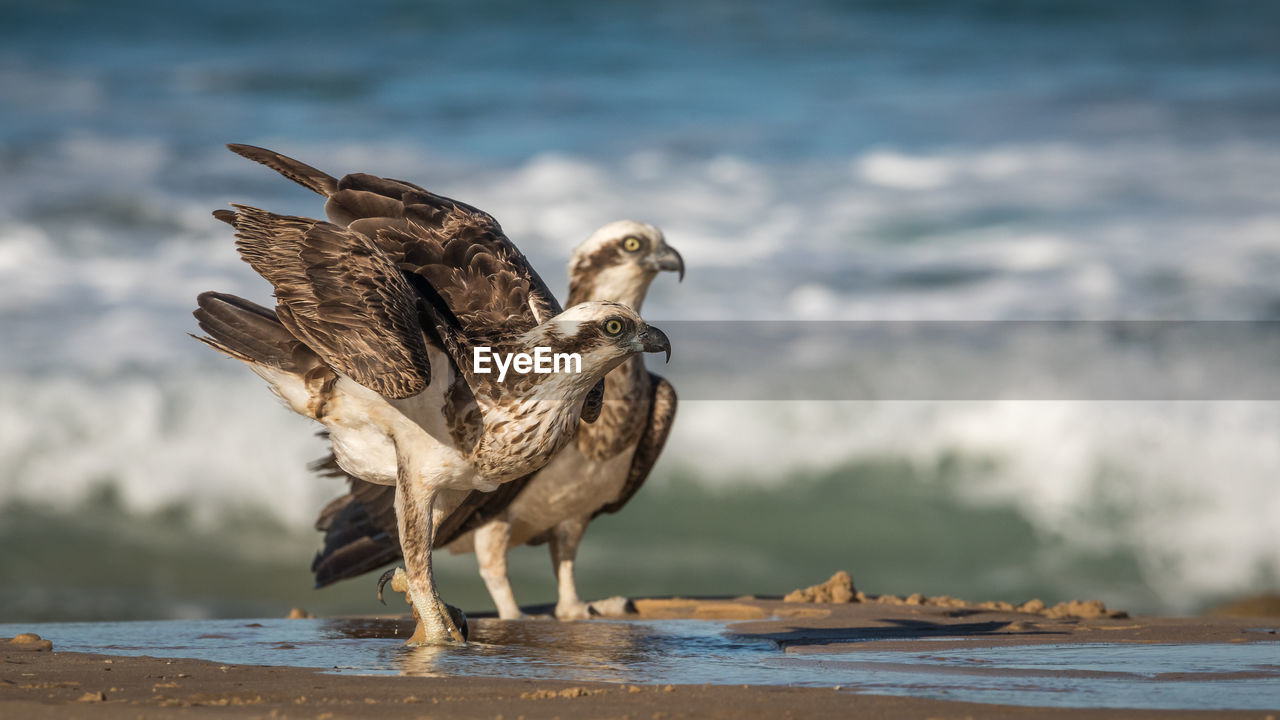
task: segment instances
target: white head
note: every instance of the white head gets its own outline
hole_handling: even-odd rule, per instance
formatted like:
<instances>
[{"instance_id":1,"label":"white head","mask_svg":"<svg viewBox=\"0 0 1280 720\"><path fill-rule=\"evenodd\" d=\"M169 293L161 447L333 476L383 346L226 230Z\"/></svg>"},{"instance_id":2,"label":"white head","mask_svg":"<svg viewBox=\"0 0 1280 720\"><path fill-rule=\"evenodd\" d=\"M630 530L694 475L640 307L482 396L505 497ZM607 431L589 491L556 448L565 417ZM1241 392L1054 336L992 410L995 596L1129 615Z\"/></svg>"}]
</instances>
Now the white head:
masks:
<instances>
[{"instance_id":1,"label":"white head","mask_svg":"<svg viewBox=\"0 0 1280 720\"><path fill-rule=\"evenodd\" d=\"M548 347L554 353L575 353L581 358L581 373L576 377L564 378L568 385L588 389L629 357L644 352L665 352L669 358L671 349L669 340L661 330L646 323L635 311L623 304L605 301L590 301L573 306L524 335L523 344L530 347Z\"/></svg>"},{"instance_id":2,"label":"white head","mask_svg":"<svg viewBox=\"0 0 1280 720\"><path fill-rule=\"evenodd\" d=\"M568 302L570 306L591 300L612 301L639 311L650 283L660 271L678 271L682 280L684 272L684 264L680 254L666 243L662 232L654 226L630 220L619 220L598 229L574 250L569 263L570 293Z\"/></svg>"}]
</instances>

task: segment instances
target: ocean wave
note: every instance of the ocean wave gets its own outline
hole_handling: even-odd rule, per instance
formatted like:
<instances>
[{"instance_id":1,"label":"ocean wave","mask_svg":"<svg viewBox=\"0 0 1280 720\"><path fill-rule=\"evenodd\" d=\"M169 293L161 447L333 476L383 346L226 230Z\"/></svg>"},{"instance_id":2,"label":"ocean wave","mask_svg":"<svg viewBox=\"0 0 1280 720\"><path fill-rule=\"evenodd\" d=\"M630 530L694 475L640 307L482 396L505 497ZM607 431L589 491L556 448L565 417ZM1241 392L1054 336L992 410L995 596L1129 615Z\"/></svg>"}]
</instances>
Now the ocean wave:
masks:
<instances>
[{"instance_id":1,"label":"ocean wave","mask_svg":"<svg viewBox=\"0 0 1280 720\"><path fill-rule=\"evenodd\" d=\"M693 273L687 286L654 289L650 313L655 317L761 319L1244 319L1270 316L1280 299L1269 280L1280 267L1280 216L1272 207L1280 175L1280 145L1242 141L1200 146L1170 144L1008 145L926 152L873 148L845 162L765 163L728 155L698 161L650 150L611 162L557 154L540 154L517 166L466 171L427 146L398 144L310 145L282 142L280 148L336 172L357 169L410 178L490 210L536 261L553 286L563 286L567 251L600 224L623 216L656 222L686 256ZM190 277L235 279L229 232L207 213L232 201L255 203L289 213L318 214L319 205L311 194L214 146L195 153L151 141L128 142L80 136L27 152L53 155L11 158L8 164L25 182L6 185L0 206L0 280L19 286L0 292L0 304L39 303L25 268L74 273L39 272L45 293L83 286L100 292L108 282L164 294Z\"/></svg>"},{"instance_id":2,"label":"ocean wave","mask_svg":"<svg viewBox=\"0 0 1280 720\"><path fill-rule=\"evenodd\" d=\"M1280 508L1280 492L1273 481L1280 462L1280 403L885 402L881 403L689 401L681 404L679 424L653 482L657 488L678 476L726 493L748 487L785 497L789 484L871 458L885 458L920 469L921 491L949 492L969 507L1015 510L1049 543L1102 557L1135 557L1142 583L1158 589L1166 608L1185 611L1225 593L1256 589L1280 576L1280 532L1270 520ZM21 501L66 508L82 503L106 483L117 487L122 505L134 512L154 512L185 505L204 528L216 528L228 514L255 507L297 531L305 531L324 502L342 491L341 483L314 477L304 466L324 452L312 425L280 407L255 377L226 361L227 367L180 373L143 373L99 377L22 375L0 378L0 468L0 503ZM934 469L959 461L976 468L946 488L930 484ZM898 511L910 514L909 497Z\"/></svg>"},{"instance_id":3,"label":"ocean wave","mask_svg":"<svg viewBox=\"0 0 1280 720\"><path fill-rule=\"evenodd\" d=\"M648 318L662 319L1244 319L1273 317L1280 302L1273 281L1280 266L1280 216L1275 212L1280 146L1257 142L1186 145L1007 144L931 151L878 148L835 162L768 163L730 155L695 160L656 150L605 160L558 154L541 154L513 167L469 169L431 147L403 142L299 145L281 141L278 148L333 171L366 170L414 180L492 211L555 287L564 287L566 253L598 224L623 216L656 222L685 256L691 272L683 286L659 277L645 308ZM106 480L119 486L126 506L143 511L192 501L212 524L225 506L256 505L300 529L340 486L312 478L303 466L323 452L310 424L278 408L257 377L188 339L195 293L214 288L268 302L270 289L236 258L230 232L206 214L234 199L288 212L318 213L318 198L219 148L177 148L160 141L121 143L110 137L82 136L31 149L8 148L3 163L22 170L23 184L6 181L0 208L0 501L35 500L70 507ZM1074 547L1134 554L1148 583L1166 590L1177 608L1224 591L1260 587L1280 575L1277 532L1280 408L1274 403L685 403L660 474L683 473L711 486L757 485L783 491L796 475L876 455L929 465L957 456L988 459L988 470L968 478L959 493L966 502L1017 509L1039 532ZM54 192L92 199L81 205L40 205Z\"/></svg>"}]
</instances>

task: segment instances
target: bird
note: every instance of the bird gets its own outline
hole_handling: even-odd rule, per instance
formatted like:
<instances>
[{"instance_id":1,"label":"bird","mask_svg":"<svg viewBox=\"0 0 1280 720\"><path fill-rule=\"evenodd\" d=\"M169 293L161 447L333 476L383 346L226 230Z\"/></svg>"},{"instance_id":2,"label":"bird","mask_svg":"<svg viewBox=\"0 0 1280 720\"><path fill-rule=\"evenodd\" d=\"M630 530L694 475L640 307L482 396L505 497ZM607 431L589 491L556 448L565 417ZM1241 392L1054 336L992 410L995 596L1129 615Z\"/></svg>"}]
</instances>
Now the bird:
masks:
<instances>
[{"instance_id":1,"label":"bird","mask_svg":"<svg viewBox=\"0 0 1280 720\"><path fill-rule=\"evenodd\" d=\"M580 423L575 441L567 445L542 469L491 494L478 493L451 520L449 531L441 534L436 545L457 553L475 551L481 576L503 620L523 617L509 582L506 559L509 548L525 544L548 544L559 589L554 615L561 620L586 619L593 609L579 599L574 574L576 552L588 525L598 514L618 512L646 480L671 431L678 399L671 382L646 370L642 359L634 356L606 375L602 415L594 423ZM588 301L617 301L638 312L651 283L661 271L677 271L683 280L685 262L656 226L623 219L600 227L575 249L569 262L569 307ZM388 490L347 476L350 492L327 505L317 521L317 528L325 533L325 544L311 565L318 587L361 574L398 559L395 510ZM344 476L330 456L312 467L329 475Z\"/></svg>"},{"instance_id":2,"label":"bird","mask_svg":"<svg viewBox=\"0 0 1280 720\"><path fill-rule=\"evenodd\" d=\"M639 352L671 352L667 336L622 303L583 303L564 311L525 258L488 213L406 182L355 172L339 179L273 151L246 145L228 146L325 196L327 221L277 214L243 204L214 214L234 227L240 257L275 288L275 311L226 293L202 292L195 315L207 345L248 365L292 411L321 422L328 434L336 461L344 471L367 482L393 487L404 584L418 623L409 644L465 643L466 616L441 600L432 572L431 554L436 526L475 490L491 490L536 471L574 437L592 389L616 366ZM480 347L509 359L545 350L566 356L564 371L542 373L519 369L504 376L480 370L473 358ZM578 357L577 373L567 358Z\"/></svg>"}]
</instances>

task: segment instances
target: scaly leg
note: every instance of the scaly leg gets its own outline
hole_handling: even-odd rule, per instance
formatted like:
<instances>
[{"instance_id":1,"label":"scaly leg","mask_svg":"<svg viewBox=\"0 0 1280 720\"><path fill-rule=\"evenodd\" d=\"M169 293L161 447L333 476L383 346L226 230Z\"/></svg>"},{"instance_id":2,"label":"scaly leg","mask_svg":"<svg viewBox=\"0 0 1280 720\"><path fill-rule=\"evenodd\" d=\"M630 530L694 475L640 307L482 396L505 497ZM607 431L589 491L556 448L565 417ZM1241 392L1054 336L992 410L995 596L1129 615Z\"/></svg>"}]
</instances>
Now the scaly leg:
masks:
<instances>
[{"instance_id":1,"label":"scaly leg","mask_svg":"<svg viewBox=\"0 0 1280 720\"><path fill-rule=\"evenodd\" d=\"M405 582L408 598L419 620L414 634L406 644L465 643L465 635L438 594L432 572L431 554L434 531L433 505L436 499L436 491L421 486L402 459L400 464L395 500L401 546L405 562Z\"/></svg>"},{"instance_id":2,"label":"scaly leg","mask_svg":"<svg viewBox=\"0 0 1280 720\"><path fill-rule=\"evenodd\" d=\"M520 619L525 617L516 601L509 580L507 569L507 555L511 531L510 524L505 516L498 516L475 531L474 542L479 571L494 602L501 619L506 620Z\"/></svg>"},{"instance_id":3,"label":"scaly leg","mask_svg":"<svg viewBox=\"0 0 1280 720\"><path fill-rule=\"evenodd\" d=\"M591 614L591 608L579 599L573 573L574 563L579 543L585 532L590 516L584 516L563 521L554 528L549 545L554 571L558 580L558 599L555 611L556 617L561 620L579 620L588 618Z\"/></svg>"}]
</instances>

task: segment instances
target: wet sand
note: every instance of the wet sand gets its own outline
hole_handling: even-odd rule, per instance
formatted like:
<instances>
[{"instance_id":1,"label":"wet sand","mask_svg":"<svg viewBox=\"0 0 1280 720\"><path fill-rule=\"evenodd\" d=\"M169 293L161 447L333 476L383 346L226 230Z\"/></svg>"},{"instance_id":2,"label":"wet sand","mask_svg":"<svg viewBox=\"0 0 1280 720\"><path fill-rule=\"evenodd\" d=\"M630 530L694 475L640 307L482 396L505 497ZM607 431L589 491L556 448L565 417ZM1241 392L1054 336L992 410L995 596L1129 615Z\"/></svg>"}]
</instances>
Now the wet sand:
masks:
<instances>
[{"instance_id":1,"label":"wet sand","mask_svg":"<svg viewBox=\"0 0 1280 720\"><path fill-rule=\"evenodd\" d=\"M446 718L679 718L690 717L759 718L861 716L874 718L1011 717L1280 717L1280 711L1154 711L1024 707L866 694L846 688L737 685L638 684L508 678L334 675L307 668L230 665L195 660L113 656L68 652L55 645L51 651L34 642L0 645L0 717L60 717L149 718L153 717ZM878 651L924 651L1075 646L1102 643L1220 647L1244 644L1267 652L1273 648L1279 670L1278 618L1178 618L1080 617L984 608L954 602L930 604L925 598L874 601L864 596L864 602L817 603L748 598L714 600L654 599L636 601L639 620L686 618L727 622L731 632L776 643L787 656L818 661L876 656ZM1011 682L1019 679L1019 672L997 668L989 671ZM1100 673L1064 668L1060 675L1090 677ZM591 637L590 622L575 624L574 633ZM364 642L395 644L393 639L369 639ZM1246 671L1229 677L1257 678Z\"/></svg>"}]
</instances>

